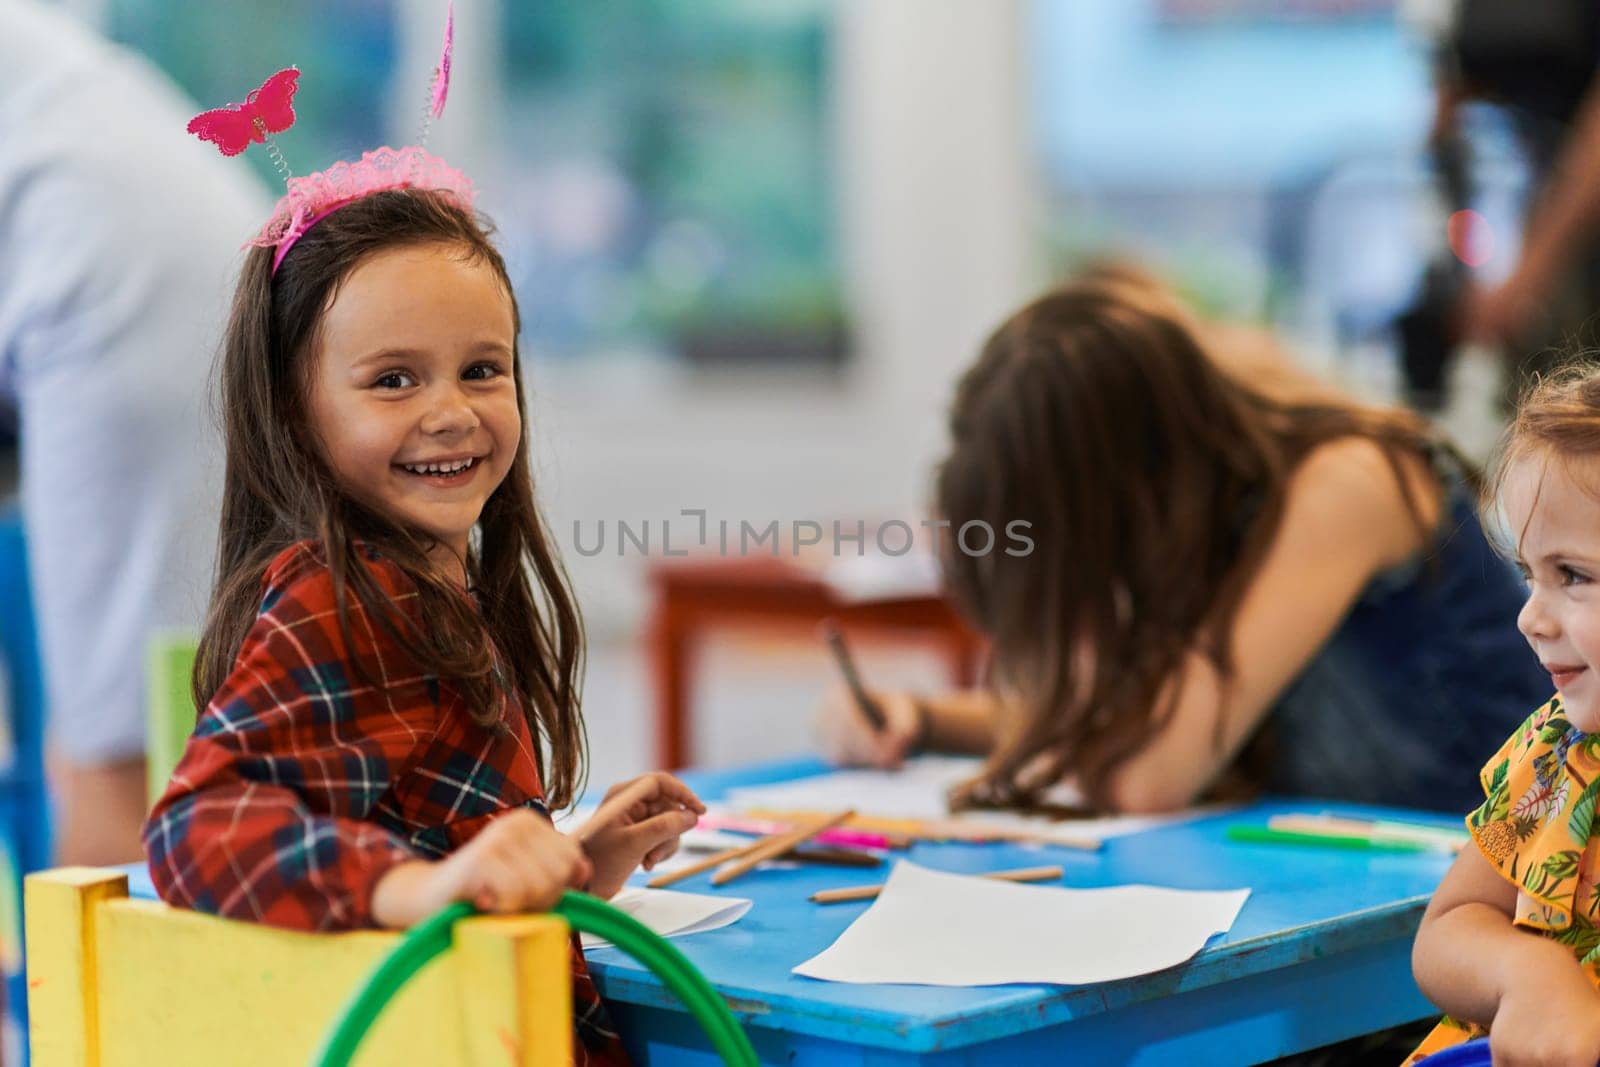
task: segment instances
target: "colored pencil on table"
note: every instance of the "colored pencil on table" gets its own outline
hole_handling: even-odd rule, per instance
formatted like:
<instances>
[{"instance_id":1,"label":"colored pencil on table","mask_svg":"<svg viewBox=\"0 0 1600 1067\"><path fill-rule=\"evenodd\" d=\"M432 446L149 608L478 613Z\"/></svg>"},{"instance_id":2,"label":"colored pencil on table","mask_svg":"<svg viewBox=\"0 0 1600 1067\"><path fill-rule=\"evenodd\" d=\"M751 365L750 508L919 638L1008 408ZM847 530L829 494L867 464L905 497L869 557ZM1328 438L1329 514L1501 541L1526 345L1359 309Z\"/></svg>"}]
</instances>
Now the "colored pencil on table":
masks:
<instances>
[{"instance_id":1,"label":"colored pencil on table","mask_svg":"<svg viewBox=\"0 0 1600 1067\"><path fill-rule=\"evenodd\" d=\"M757 846L716 873L711 880L712 886L720 886L746 873L764 861L779 857L822 831L841 824L855 814L849 809L818 819L786 834L763 840Z\"/></svg>"},{"instance_id":2,"label":"colored pencil on table","mask_svg":"<svg viewBox=\"0 0 1600 1067\"><path fill-rule=\"evenodd\" d=\"M811 838L822 829L830 828L849 816L849 811L835 816L820 815L810 818L794 830L756 839L747 844L717 852L688 866L660 875L647 882L649 888L663 888L711 869L749 856L760 851L763 859L776 858Z\"/></svg>"},{"instance_id":3,"label":"colored pencil on table","mask_svg":"<svg viewBox=\"0 0 1600 1067\"><path fill-rule=\"evenodd\" d=\"M849 822L849 828L884 834L892 840L977 843L1000 842L1049 845L1096 852L1104 846L1100 839L985 825L981 820L893 818L857 814ZM787 811L775 809L755 808L744 811L747 817L793 822L816 817L819 813L811 811Z\"/></svg>"},{"instance_id":4,"label":"colored pencil on table","mask_svg":"<svg viewBox=\"0 0 1600 1067\"><path fill-rule=\"evenodd\" d=\"M906 836L871 832L847 827L839 827L817 834L813 840L816 845L846 848L887 849L908 847L911 841ZM786 832L795 828L792 821L743 817L737 815L707 814L700 817L697 823L698 828L739 834L768 835Z\"/></svg>"},{"instance_id":5,"label":"colored pencil on table","mask_svg":"<svg viewBox=\"0 0 1600 1067\"><path fill-rule=\"evenodd\" d=\"M1057 880L1063 876L1063 868L1059 866L1044 866L1029 868L985 873L978 876L993 880L1016 882L1031 882ZM873 899L881 893L883 885L862 886L820 891L811 895L809 899L813 902L827 904Z\"/></svg>"},{"instance_id":6,"label":"colored pencil on table","mask_svg":"<svg viewBox=\"0 0 1600 1067\"><path fill-rule=\"evenodd\" d=\"M1099 851L1103 846L1103 840L1090 837L1077 837L1046 832L986 825L981 821L968 821L953 818L946 820L923 821L918 835L922 840L937 841L957 841L973 843L1001 842L1019 844L1035 844L1089 851Z\"/></svg>"},{"instance_id":7,"label":"colored pencil on table","mask_svg":"<svg viewBox=\"0 0 1600 1067\"><path fill-rule=\"evenodd\" d=\"M883 866L883 855L862 850L833 847L803 846L791 849L784 858L803 863L813 863L828 866L858 867L862 868Z\"/></svg>"},{"instance_id":8,"label":"colored pencil on table","mask_svg":"<svg viewBox=\"0 0 1600 1067\"><path fill-rule=\"evenodd\" d=\"M646 883L649 888L663 888L713 868L747 855L763 845L768 839L757 839L745 845L735 847L715 853L686 867L657 876Z\"/></svg>"}]
</instances>

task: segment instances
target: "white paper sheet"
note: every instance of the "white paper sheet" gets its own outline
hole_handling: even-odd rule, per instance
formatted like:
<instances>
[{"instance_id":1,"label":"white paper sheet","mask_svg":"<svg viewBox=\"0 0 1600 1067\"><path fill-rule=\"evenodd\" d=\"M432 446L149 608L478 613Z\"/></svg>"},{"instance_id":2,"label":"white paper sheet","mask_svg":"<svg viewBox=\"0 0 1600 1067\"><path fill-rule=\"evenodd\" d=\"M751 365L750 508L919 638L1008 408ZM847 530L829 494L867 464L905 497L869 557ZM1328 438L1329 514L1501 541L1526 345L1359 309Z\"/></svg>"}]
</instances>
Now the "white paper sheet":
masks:
<instances>
[{"instance_id":1,"label":"white paper sheet","mask_svg":"<svg viewBox=\"0 0 1600 1067\"><path fill-rule=\"evenodd\" d=\"M751 909L752 903L750 899L713 896L639 887L629 887L618 893L609 903L637 920L657 934L666 937L676 937L718 929L733 924ZM609 942L593 934L582 933L581 940L584 950L607 946Z\"/></svg>"},{"instance_id":2,"label":"white paper sheet","mask_svg":"<svg viewBox=\"0 0 1600 1067\"><path fill-rule=\"evenodd\" d=\"M930 870L904 861L897 864L880 896L828 949L792 969L793 973L827 981L969 987L1019 983L1082 984L1114 980L1158 971L1181 963L1197 953L1210 936L1230 929L1251 890L1189 891L1139 885L1092 889L1070 889L1008 883Z\"/></svg>"},{"instance_id":3,"label":"white paper sheet","mask_svg":"<svg viewBox=\"0 0 1600 1067\"><path fill-rule=\"evenodd\" d=\"M852 769L767 785L730 789L723 803L729 809L787 811L830 811L839 808L841 796L861 815L905 819L950 819L946 797L950 788L975 774L983 762L977 758L929 755L910 760L898 771ZM1024 832L1046 838L1054 835L1074 840L1102 840L1216 813L1222 807L1207 807L1162 816L1113 816L1085 819L1060 820L1001 812L966 812L953 817L960 822L992 826L998 829ZM1046 798L1055 803L1070 804L1081 802L1081 793L1064 786L1050 790Z\"/></svg>"},{"instance_id":4,"label":"white paper sheet","mask_svg":"<svg viewBox=\"0 0 1600 1067\"><path fill-rule=\"evenodd\" d=\"M948 817L946 791L953 785L972 775L982 761L966 757L922 756L908 761L899 771L851 769L766 785L729 789L722 804L733 809L766 808L782 810L834 810L843 796L860 813L889 818L932 819Z\"/></svg>"}]
</instances>

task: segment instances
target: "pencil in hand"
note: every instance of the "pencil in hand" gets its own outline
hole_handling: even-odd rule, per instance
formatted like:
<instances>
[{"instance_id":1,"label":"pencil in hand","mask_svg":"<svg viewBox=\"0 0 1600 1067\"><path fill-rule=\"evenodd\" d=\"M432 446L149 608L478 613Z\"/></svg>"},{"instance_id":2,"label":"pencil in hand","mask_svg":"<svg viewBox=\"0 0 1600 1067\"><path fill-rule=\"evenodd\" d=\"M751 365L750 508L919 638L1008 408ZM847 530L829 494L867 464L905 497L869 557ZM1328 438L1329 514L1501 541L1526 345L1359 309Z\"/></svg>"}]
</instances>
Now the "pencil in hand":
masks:
<instances>
[{"instance_id":1,"label":"pencil in hand","mask_svg":"<svg viewBox=\"0 0 1600 1067\"><path fill-rule=\"evenodd\" d=\"M883 733L887 726L887 720L880 706L870 697L861 681L841 631L832 620L825 620L819 627L860 712L875 733Z\"/></svg>"}]
</instances>

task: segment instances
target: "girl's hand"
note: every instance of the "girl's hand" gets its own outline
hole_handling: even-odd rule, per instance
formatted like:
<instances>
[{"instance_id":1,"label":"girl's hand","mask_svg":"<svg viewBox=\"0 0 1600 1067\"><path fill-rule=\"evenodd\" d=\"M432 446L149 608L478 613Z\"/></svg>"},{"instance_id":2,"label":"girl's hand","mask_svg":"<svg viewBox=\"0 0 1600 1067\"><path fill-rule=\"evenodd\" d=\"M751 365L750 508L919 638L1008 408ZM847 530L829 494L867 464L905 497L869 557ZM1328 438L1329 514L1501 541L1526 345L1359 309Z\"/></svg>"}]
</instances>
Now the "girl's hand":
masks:
<instances>
[{"instance_id":1,"label":"girl's hand","mask_svg":"<svg viewBox=\"0 0 1600 1067\"><path fill-rule=\"evenodd\" d=\"M413 925L455 900L469 901L482 911L500 913L549 910L567 888L580 888L591 878L592 866L579 846L540 815L524 807L494 819L474 838L446 859L436 862L419 860L399 864L382 876L374 888L371 904L373 918L379 925L397 929Z\"/></svg>"},{"instance_id":2,"label":"girl's hand","mask_svg":"<svg viewBox=\"0 0 1600 1067\"><path fill-rule=\"evenodd\" d=\"M676 852L681 834L694 827L705 806L687 786L670 774L658 770L610 788L595 814L572 834L594 868L586 891L606 900L612 898L641 862L647 871Z\"/></svg>"},{"instance_id":3,"label":"girl's hand","mask_svg":"<svg viewBox=\"0 0 1600 1067\"><path fill-rule=\"evenodd\" d=\"M827 759L839 765L863 765L887 769L897 769L919 746L926 731L926 713L912 694L898 691L868 691L869 696L883 712L887 724L881 732L873 730L849 690L840 684L826 694L815 718L820 748Z\"/></svg>"},{"instance_id":4,"label":"girl's hand","mask_svg":"<svg viewBox=\"0 0 1600 1067\"><path fill-rule=\"evenodd\" d=\"M1591 1067L1600 1062L1600 996L1568 955L1557 967L1546 966L1523 969L1518 980L1503 993L1490 1030L1490 1047L1495 1067Z\"/></svg>"}]
</instances>

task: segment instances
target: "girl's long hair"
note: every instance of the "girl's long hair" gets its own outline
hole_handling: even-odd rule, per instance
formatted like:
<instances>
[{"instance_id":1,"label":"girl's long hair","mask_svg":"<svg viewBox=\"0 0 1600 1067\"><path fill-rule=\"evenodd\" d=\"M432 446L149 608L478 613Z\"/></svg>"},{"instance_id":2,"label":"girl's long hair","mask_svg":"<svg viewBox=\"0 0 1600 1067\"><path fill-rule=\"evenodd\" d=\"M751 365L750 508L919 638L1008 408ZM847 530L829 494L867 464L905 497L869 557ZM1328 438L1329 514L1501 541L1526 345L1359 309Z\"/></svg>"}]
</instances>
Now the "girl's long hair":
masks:
<instances>
[{"instance_id":1,"label":"girl's long hair","mask_svg":"<svg viewBox=\"0 0 1600 1067\"><path fill-rule=\"evenodd\" d=\"M1119 764L1137 752L1174 712L1177 686L1166 688L1193 651L1206 656L1226 684L1232 673L1231 625L1280 525L1288 482L1297 465L1320 444L1346 436L1366 437L1381 446L1423 535L1422 515L1403 474L1402 458L1420 455L1433 443L1425 423L1415 416L1318 396L1294 402L1275 399L1224 373L1203 349L1196 330L1174 297L1126 273L1112 273L1053 291L1023 308L997 329L957 386L950 419L953 447L936 474L937 509L954 531L981 520L1000 536L988 554L967 555L952 538L943 551L947 582L959 606L992 642L992 687L1021 713L1007 718L983 775L956 798L958 803L1026 803L1063 776L1074 776L1095 806L1109 809L1109 781ZM1025 555L1007 554L1004 530L1019 519L1034 548Z\"/></svg>"},{"instance_id":2,"label":"girl's long hair","mask_svg":"<svg viewBox=\"0 0 1600 1067\"><path fill-rule=\"evenodd\" d=\"M581 620L551 534L535 505L520 351L513 352L517 402L524 429L510 471L486 503L465 565L478 607L427 559L434 539L365 507L340 489L311 432L307 398L320 321L343 281L367 256L405 246L444 245L492 268L511 299L517 332L521 324L505 263L491 241L489 225L444 196L414 189L375 193L336 210L301 237L274 277L271 248L254 248L246 257L226 333L220 366L220 401L227 458L215 585L192 679L197 707L204 708L226 679L259 609L262 579L269 564L284 548L304 539L318 540L332 574L341 628L349 645L348 598L351 594L428 673L447 680L460 692L474 719L491 725L502 706L491 637L525 709L551 806L566 807L581 788L584 743L580 696L583 644ZM398 610L357 555L360 541L399 566L418 587L420 626Z\"/></svg>"}]
</instances>

